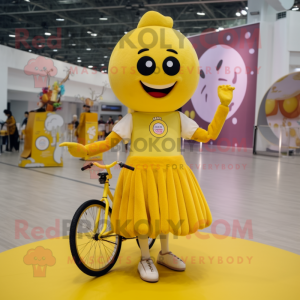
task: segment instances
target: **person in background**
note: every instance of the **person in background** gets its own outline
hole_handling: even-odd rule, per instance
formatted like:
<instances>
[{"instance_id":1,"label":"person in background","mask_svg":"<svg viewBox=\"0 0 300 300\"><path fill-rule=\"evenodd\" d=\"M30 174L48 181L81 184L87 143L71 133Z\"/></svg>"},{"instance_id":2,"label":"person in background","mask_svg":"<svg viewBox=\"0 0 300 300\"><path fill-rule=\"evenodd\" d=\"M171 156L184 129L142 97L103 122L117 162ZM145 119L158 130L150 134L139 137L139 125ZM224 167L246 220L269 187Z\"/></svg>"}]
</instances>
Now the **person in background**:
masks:
<instances>
[{"instance_id":1,"label":"person in background","mask_svg":"<svg viewBox=\"0 0 300 300\"><path fill-rule=\"evenodd\" d=\"M24 124L26 128L26 126L28 121L28 117L29 115L28 111L25 111L24 115L25 117L21 125L22 128Z\"/></svg>"},{"instance_id":2,"label":"person in background","mask_svg":"<svg viewBox=\"0 0 300 300\"><path fill-rule=\"evenodd\" d=\"M77 115L73 115L73 118L72 123L74 127L75 130L77 128L79 124Z\"/></svg>"},{"instance_id":3,"label":"person in background","mask_svg":"<svg viewBox=\"0 0 300 300\"><path fill-rule=\"evenodd\" d=\"M118 119L116 120L114 124L116 125L123 117L122 115L118 115Z\"/></svg>"},{"instance_id":4,"label":"person in background","mask_svg":"<svg viewBox=\"0 0 300 300\"><path fill-rule=\"evenodd\" d=\"M106 123L106 136L107 136L111 133L113 128L114 122L111 115L110 117L109 115L109 118L107 122Z\"/></svg>"},{"instance_id":5,"label":"person in background","mask_svg":"<svg viewBox=\"0 0 300 300\"><path fill-rule=\"evenodd\" d=\"M37 105L38 105L38 108L35 109L30 111L31 112L45 112L46 111L45 106L40 100Z\"/></svg>"},{"instance_id":6,"label":"person in background","mask_svg":"<svg viewBox=\"0 0 300 300\"><path fill-rule=\"evenodd\" d=\"M84 112L90 112L88 113L92 112L90 110L90 106L89 106L85 104L84 103L83 108Z\"/></svg>"},{"instance_id":7,"label":"person in background","mask_svg":"<svg viewBox=\"0 0 300 300\"><path fill-rule=\"evenodd\" d=\"M6 109L6 110L3 111L7 118L6 122L8 134L9 139L7 143L6 150L8 152L12 152L12 147L13 149L14 147L17 152L19 149L19 134L17 128L15 119L12 115L12 113L11 111Z\"/></svg>"},{"instance_id":8,"label":"person in background","mask_svg":"<svg viewBox=\"0 0 300 300\"><path fill-rule=\"evenodd\" d=\"M83 123L83 114L86 113L91 113L90 109L91 107L90 105L84 104L83 107L83 112L80 116L80 120L78 125L75 131L75 136L78 137L79 137L79 133L82 128L84 124ZM85 103L89 103L89 104L93 102L88 98L85 100Z\"/></svg>"},{"instance_id":9,"label":"person in background","mask_svg":"<svg viewBox=\"0 0 300 300\"><path fill-rule=\"evenodd\" d=\"M98 124L105 124L105 121L104 121L102 116L101 115L98 121Z\"/></svg>"},{"instance_id":10,"label":"person in background","mask_svg":"<svg viewBox=\"0 0 300 300\"><path fill-rule=\"evenodd\" d=\"M107 122L107 124L112 124L113 126L114 122L114 119L113 121L112 116L109 116L109 118Z\"/></svg>"},{"instance_id":11,"label":"person in background","mask_svg":"<svg viewBox=\"0 0 300 300\"><path fill-rule=\"evenodd\" d=\"M105 138L105 121L104 121L102 116L101 115L98 121L98 140L101 140Z\"/></svg>"}]
</instances>

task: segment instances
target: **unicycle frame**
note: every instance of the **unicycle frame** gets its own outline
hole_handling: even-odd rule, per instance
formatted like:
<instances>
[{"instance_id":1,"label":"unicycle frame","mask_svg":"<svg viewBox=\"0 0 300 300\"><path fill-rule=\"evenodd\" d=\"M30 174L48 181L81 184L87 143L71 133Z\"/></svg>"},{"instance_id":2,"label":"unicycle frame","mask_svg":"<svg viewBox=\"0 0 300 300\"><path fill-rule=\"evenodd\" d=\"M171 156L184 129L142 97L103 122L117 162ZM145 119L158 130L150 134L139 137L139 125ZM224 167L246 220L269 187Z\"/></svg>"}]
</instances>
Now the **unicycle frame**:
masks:
<instances>
[{"instance_id":1,"label":"unicycle frame","mask_svg":"<svg viewBox=\"0 0 300 300\"><path fill-rule=\"evenodd\" d=\"M121 162L116 161L109 165L102 165L96 162L91 163L81 169L83 171L87 169L92 167L94 165L100 168L101 169L106 169L107 173L104 185L104 189L102 197L100 201L105 202L105 211L104 222L103 227L97 238L99 239L107 236L113 233L113 230L106 231L107 227L109 208L110 206L107 197L109 197L113 203L114 198L109 188L109 181L112 177L112 175L110 169L116 165L119 164L121 168L126 168L134 172L134 168L125 164ZM99 224L100 218L100 214L101 210L99 208L96 218L94 226L93 232L95 236L97 235L97 231Z\"/></svg>"},{"instance_id":2,"label":"unicycle frame","mask_svg":"<svg viewBox=\"0 0 300 300\"><path fill-rule=\"evenodd\" d=\"M114 162L110 165L101 165L96 162L92 164L100 168L105 168L109 174L106 176L106 180L104 186L104 190L103 195L100 201L106 202L105 203L105 214L103 227L101 231L98 235L98 239L99 239L108 235L114 232L112 230L106 232L107 225L108 219L109 207L109 203L107 197L108 195L111 200L113 203L113 196L109 188L109 179L113 178L111 173L110 168L114 167L118 162ZM100 210L99 208L97 215L94 228L94 234L96 234L100 219Z\"/></svg>"}]
</instances>

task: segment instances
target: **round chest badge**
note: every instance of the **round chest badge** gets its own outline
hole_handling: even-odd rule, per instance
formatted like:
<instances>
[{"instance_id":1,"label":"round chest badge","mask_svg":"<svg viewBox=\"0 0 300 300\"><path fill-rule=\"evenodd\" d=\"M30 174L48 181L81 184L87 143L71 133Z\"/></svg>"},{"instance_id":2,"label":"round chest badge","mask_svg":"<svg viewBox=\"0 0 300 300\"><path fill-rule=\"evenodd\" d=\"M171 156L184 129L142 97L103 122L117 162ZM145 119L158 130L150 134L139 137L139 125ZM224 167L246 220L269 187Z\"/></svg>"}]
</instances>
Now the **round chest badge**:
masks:
<instances>
[{"instance_id":1,"label":"round chest badge","mask_svg":"<svg viewBox=\"0 0 300 300\"><path fill-rule=\"evenodd\" d=\"M158 120L158 118L151 122L150 127L150 131L153 136L158 137L163 137L167 134L168 128L166 123L160 118Z\"/></svg>"}]
</instances>

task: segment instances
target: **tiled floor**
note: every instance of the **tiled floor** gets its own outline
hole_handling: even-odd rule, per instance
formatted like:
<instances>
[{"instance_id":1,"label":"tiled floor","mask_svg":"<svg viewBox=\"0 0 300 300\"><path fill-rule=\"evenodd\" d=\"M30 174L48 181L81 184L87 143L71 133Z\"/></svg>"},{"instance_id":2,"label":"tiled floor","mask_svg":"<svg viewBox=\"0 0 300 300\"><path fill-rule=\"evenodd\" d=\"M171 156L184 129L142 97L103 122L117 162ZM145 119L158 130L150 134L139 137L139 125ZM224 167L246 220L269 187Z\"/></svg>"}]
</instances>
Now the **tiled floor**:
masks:
<instances>
[{"instance_id":1,"label":"tiled floor","mask_svg":"<svg viewBox=\"0 0 300 300\"><path fill-rule=\"evenodd\" d=\"M300 209L300 157L287 157L279 158L252 155L251 151L233 151L229 150L225 152L213 148L209 151L199 152L199 145L195 146L192 151L187 143L183 155L197 177L211 209L214 220L213 226L206 228L206 232L216 232L222 235L227 230L228 238L234 235L270 245L300 254L300 233L299 229ZM83 172L79 170L85 162L72 157L66 150L64 156L64 167L59 168L26 169L18 167L19 153L3 153L0 157L0 202L1 206L0 215L1 228L0 235L0 248L1 252L26 243L34 242L38 239L31 230L35 227L41 227L39 237L44 239L48 236L45 232L56 225L60 235L66 235L70 220L78 206L86 200L100 198L102 190L98 182L89 171ZM125 161L127 154L121 151L104 153L104 162L108 163L117 160ZM111 189L115 188L119 170L115 168L111 182ZM53 229L50 234L55 234Z\"/></svg>"}]
</instances>

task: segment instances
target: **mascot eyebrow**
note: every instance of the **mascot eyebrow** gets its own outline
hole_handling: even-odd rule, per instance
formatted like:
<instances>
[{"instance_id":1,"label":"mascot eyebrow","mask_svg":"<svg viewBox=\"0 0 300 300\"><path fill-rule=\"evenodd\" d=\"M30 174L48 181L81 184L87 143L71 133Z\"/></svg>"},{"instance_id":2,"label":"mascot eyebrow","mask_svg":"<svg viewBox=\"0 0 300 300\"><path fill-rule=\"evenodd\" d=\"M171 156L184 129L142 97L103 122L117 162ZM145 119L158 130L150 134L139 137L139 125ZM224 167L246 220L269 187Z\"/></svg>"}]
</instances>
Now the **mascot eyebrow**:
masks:
<instances>
[{"instance_id":1,"label":"mascot eyebrow","mask_svg":"<svg viewBox=\"0 0 300 300\"><path fill-rule=\"evenodd\" d=\"M146 51L150 51L149 50L148 48L146 48L139 50L138 53L139 54Z\"/></svg>"},{"instance_id":2,"label":"mascot eyebrow","mask_svg":"<svg viewBox=\"0 0 300 300\"><path fill-rule=\"evenodd\" d=\"M141 52L149 51L149 49L147 48L146 48L139 50L138 53L139 54L143 53ZM172 52L176 54L178 54L178 52L172 49L167 49L166 51Z\"/></svg>"},{"instance_id":3,"label":"mascot eyebrow","mask_svg":"<svg viewBox=\"0 0 300 300\"><path fill-rule=\"evenodd\" d=\"M166 51L172 52L176 54L178 54L178 52L172 49L167 49Z\"/></svg>"}]
</instances>

